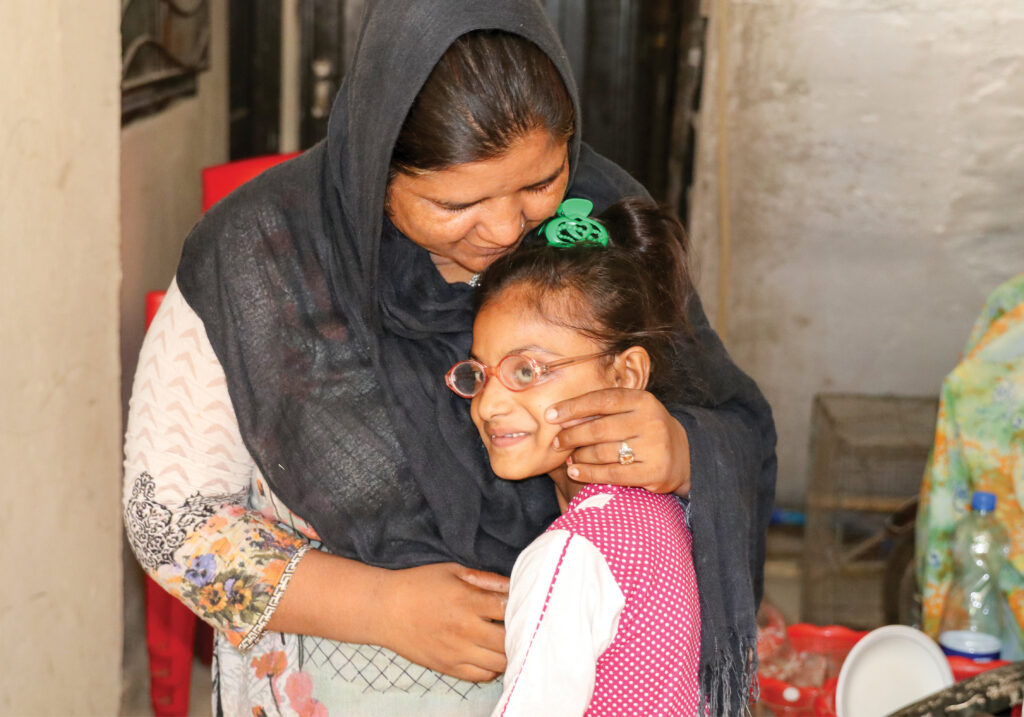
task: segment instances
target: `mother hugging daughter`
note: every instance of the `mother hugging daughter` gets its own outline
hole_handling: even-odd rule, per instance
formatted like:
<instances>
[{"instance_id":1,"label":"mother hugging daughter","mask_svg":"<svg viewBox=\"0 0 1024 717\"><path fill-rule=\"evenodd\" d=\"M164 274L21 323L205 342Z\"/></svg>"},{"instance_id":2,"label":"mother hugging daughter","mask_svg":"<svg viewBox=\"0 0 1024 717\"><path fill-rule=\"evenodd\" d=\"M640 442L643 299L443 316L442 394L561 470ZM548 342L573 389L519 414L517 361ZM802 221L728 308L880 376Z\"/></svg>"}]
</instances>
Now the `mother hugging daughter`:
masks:
<instances>
[{"instance_id":1,"label":"mother hugging daughter","mask_svg":"<svg viewBox=\"0 0 1024 717\"><path fill-rule=\"evenodd\" d=\"M627 245L650 218L661 243L671 234L663 220L638 205L615 209L634 228L602 213L612 265L573 254L542 259L595 268L564 293L530 271L474 288L474 277L516 250L568 197L590 199L598 210L645 191L628 173L584 144L577 89L566 53L538 0L366 0L358 44L332 109L325 140L259 176L210 209L187 237L174 281L144 340L131 400L125 448L124 514L128 538L145 571L216 629L213 702L216 714L472 717L489 714L506 688L495 677L506 670L505 607L512 564L572 500L558 527L523 556L521 574L549 580L529 556L549 555L552 541L569 533L565 570L583 548L597 581L588 608L607 633L617 614L620 631L601 655L611 660L635 611L638 631L658 614L658 600L678 599L678 621L648 635L686 640L686 655L649 673L683 669L680 689L665 700L692 700L692 663L699 640L699 695L713 715L743 713L749 696L767 529L775 481L775 434L770 408L754 382L733 364L693 295L681 306L667 289L606 316L616 297L586 293L613 280L599 273L624 269L639 286L667 259L640 260L647 250ZM636 574L600 541L615 541L627 513L643 505L648 535L671 541L675 573ZM487 381L473 410L493 454L490 464L465 399L450 392L441 379L452 365L470 355L475 297L483 298L476 355ZM509 456L534 439L553 446L562 470L538 461L527 470L553 473L563 489L561 506L549 480L496 480ZM514 423L489 404L513 381L536 375L537 386L513 394L524 403L580 376L589 381ZM491 339L484 324L505 303L544 332L509 345ZM557 350L562 358L613 352L572 366L538 352L551 330L578 343ZM530 678L531 657L513 642L509 705ZM639 607L628 586L641 581L679 591ZM509 632L535 617L513 597ZM635 487L628 492L601 486L571 496L570 470L576 482ZM631 326L668 310L688 324L657 317L655 331ZM694 602L687 557L691 534L698 601ZM592 699L612 693L599 668ZM496 381L499 360L520 350L535 361L505 361ZM687 532L674 495L689 499ZM583 525L589 515L609 515L607 527ZM456 384L469 395L464 368Z\"/></svg>"}]
</instances>

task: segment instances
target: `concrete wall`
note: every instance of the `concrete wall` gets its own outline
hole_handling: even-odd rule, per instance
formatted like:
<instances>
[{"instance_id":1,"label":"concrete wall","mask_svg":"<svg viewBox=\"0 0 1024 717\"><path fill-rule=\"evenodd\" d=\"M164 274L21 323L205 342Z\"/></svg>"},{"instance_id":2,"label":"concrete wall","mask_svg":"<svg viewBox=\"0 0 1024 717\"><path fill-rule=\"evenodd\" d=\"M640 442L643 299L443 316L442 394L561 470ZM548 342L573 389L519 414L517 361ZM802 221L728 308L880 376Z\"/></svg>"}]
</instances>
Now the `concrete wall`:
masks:
<instances>
[{"instance_id":1,"label":"concrete wall","mask_svg":"<svg viewBox=\"0 0 1024 717\"><path fill-rule=\"evenodd\" d=\"M0 540L5 556L5 578L0 583L0 632L5 646L0 675L0 715L112 715L117 713L121 650L121 540L120 515L121 413L118 386L118 295L120 272L118 253L119 15L117 3L75 3L58 0L6 0L0 24L0 316L0 471L3 499L0 503Z\"/></svg>"},{"instance_id":2,"label":"concrete wall","mask_svg":"<svg viewBox=\"0 0 1024 717\"><path fill-rule=\"evenodd\" d=\"M1024 269L1024 4L1016 0L733 0L713 3L717 19L726 8L727 42L722 43L712 20L691 228L702 262L701 288L709 311L737 361L758 380L774 406L779 430L780 503L803 502L811 400L815 393L829 391L934 395L954 363L986 294L998 283ZM715 186L724 166L727 175L731 225L731 259L724 283L718 280L722 244ZM719 162L719 64L724 56L726 163Z\"/></svg>"},{"instance_id":3,"label":"concrete wall","mask_svg":"<svg viewBox=\"0 0 1024 717\"><path fill-rule=\"evenodd\" d=\"M125 412L144 332L144 300L146 292L165 289L174 275L184 237L201 215L201 168L228 160L228 0L213 0L211 7L211 46L210 69L200 75L197 96L177 101L158 114L132 122L121 131L121 177L120 207L122 230L121 351L122 375L121 388ZM130 551L124 546L125 592L124 696L121 714L144 714L148 704L148 678L144 637L143 575Z\"/></svg>"}]
</instances>

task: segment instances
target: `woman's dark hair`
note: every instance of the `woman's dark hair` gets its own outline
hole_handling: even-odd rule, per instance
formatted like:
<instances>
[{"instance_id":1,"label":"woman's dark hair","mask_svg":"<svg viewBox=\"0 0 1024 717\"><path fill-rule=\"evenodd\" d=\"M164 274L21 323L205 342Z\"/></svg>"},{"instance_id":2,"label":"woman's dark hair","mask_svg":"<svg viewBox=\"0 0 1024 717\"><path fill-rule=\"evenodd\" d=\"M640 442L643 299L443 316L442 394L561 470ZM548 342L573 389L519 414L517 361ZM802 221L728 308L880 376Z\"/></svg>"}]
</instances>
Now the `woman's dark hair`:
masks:
<instances>
[{"instance_id":1,"label":"woman's dark hair","mask_svg":"<svg viewBox=\"0 0 1024 717\"><path fill-rule=\"evenodd\" d=\"M499 31L475 31L457 38L432 71L409 111L394 148L391 163L392 178L396 172L413 175L444 169L462 163L490 159L503 155L514 142L537 129L547 129L554 137L568 141L575 131L575 114L572 100L558 71L547 55L533 43L519 36Z\"/></svg>"},{"instance_id":2,"label":"woman's dark hair","mask_svg":"<svg viewBox=\"0 0 1024 717\"><path fill-rule=\"evenodd\" d=\"M636 345L644 347L651 357L651 376L647 389L663 400L682 400L702 390L690 381L696 346L688 318L688 305L696 293L691 279L688 241L684 228L675 216L644 197L620 200L596 217L611 235L608 247L585 243L566 248L549 246L544 239L534 238L514 252L497 260L484 272L474 296L477 312L512 286L528 285L539 313L552 322L577 330L617 353Z\"/></svg>"}]
</instances>

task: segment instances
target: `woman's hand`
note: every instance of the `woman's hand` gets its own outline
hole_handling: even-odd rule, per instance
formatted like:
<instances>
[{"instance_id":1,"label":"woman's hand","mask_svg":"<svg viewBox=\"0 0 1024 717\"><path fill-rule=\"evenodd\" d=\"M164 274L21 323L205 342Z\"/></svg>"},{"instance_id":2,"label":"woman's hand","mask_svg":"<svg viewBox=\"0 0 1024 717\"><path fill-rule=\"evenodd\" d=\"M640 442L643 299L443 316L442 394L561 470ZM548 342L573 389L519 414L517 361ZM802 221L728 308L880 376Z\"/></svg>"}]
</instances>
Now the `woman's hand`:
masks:
<instances>
[{"instance_id":1,"label":"woman's hand","mask_svg":"<svg viewBox=\"0 0 1024 717\"><path fill-rule=\"evenodd\" d=\"M510 581L504 576L470 569L454 563L442 563L401 570L387 570L312 549L303 556L282 599L267 626L271 630L324 637L338 641L385 646L417 664L469 681L489 681L505 670L504 637L504 616Z\"/></svg>"},{"instance_id":2,"label":"woman's hand","mask_svg":"<svg viewBox=\"0 0 1024 717\"><path fill-rule=\"evenodd\" d=\"M388 572L382 583L380 622L380 643L416 663L458 678L476 682L488 681L505 671L504 634L503 622L509 587L509 579L496 574L475 570L453 563L442 563Z\"/></svg>"},{"instance_id":3,"label":"woman's hand","mask_svg":"<svg viewBox=\"0 0 1024 717\"><path fill-rule=\"evenodd\" d=\"M572 458L569 477L578 482L626 485L643 488L656 493L674 493L686 498L690 488L690 465L689 444L685 429L651 393L643 390L620 388L609 388L595 391L557 403L548 410L546 417L549 422L561 425L563 429L556 438L556 448ZM619 464L619 451L623 441L627 442L636 457L630 465Z\"/></svg>"}]
</instances>

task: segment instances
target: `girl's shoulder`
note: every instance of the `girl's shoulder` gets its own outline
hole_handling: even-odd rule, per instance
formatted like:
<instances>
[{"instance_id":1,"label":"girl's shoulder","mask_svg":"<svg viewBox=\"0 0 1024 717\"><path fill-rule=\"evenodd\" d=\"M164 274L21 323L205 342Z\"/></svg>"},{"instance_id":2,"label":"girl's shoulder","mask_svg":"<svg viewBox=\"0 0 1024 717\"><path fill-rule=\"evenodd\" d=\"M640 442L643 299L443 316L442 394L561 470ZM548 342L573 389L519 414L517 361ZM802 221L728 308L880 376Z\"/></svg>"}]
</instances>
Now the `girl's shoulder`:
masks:
<instances>
[{"instance_id":1,"label":"girl's shoulder","mask_svg":"<svg viewBox=\"0 0 1024 717\"><path fill-rule=\"evenodd\" d=\"M592 484L584 487L573 500L564 514L551 525L550 530L567 530L592 540L598 537L620 536L624 540L639 543L656 542L681 531L688 533L685 522L685 510L680 500L672 494L655 494L640 488Z\"/></svg>"},{"instance_id":2,"label":"girl's shoulder","mask_svg":"<svg viewBox=\"0 0 1024 717\"><path fill-rule=\"evenodd\" d=\"M592 488L588 486L574 499L566 513L553 523L550 529L563 531L569 540L584 540L593 546L620 585L629 593L637 586L649 585L664 581L670 583L678 578L680 571L692 570L692 538L685 522L685 512L681 503L674 495L654 494L642 489L616 486L602 486Z\"/></svg>"}]
</instances>

